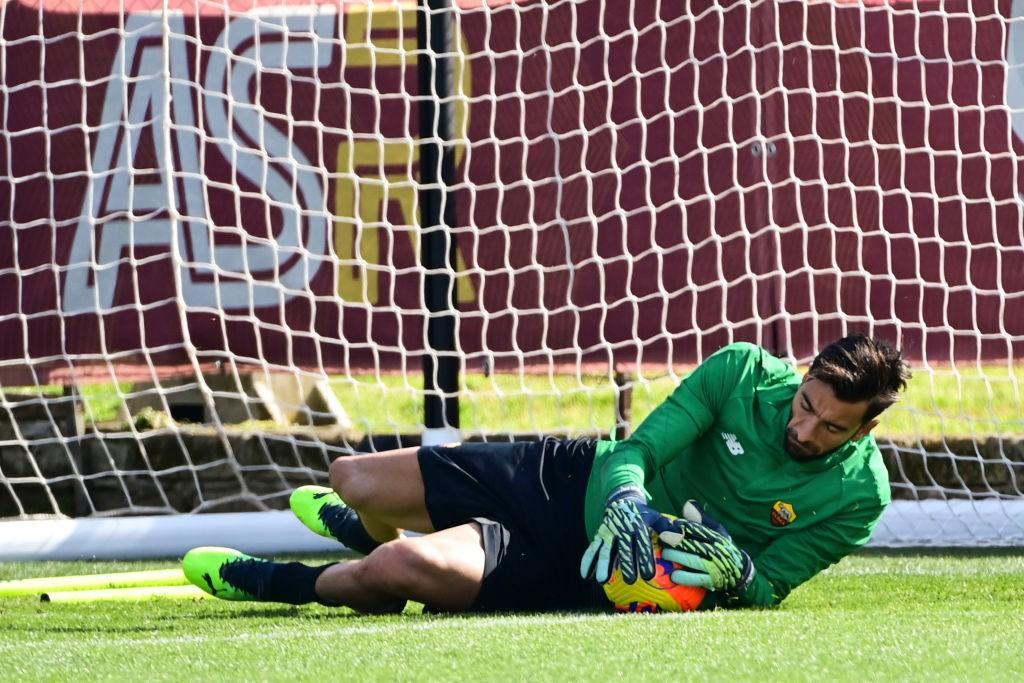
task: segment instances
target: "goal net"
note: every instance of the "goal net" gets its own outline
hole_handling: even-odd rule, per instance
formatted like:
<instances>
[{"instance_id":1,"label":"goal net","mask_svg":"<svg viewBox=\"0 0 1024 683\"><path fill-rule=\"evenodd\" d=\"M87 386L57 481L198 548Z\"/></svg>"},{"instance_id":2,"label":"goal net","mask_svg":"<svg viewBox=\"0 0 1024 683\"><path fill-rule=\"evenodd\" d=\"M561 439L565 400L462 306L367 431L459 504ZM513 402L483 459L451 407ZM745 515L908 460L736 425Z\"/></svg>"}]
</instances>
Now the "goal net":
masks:
<instances>
[{"instance_id":1,"label":"goal net","mask_svg":"<svg viewBox=\"0 0 1024 683\"><path fill-rule=\"evenodd\" d=\"M749 340L802 365L824 344L851 331L865 331L901 345L917 374L905 401L887 412L878 433L896 500L873 540L880 545L1024 545L1024 244L1019 153L1024 132L1024 3L961 0L873 3L779 0L662 2L459 0L450 12L451 41L440 54L418 49L415 3L290 0L5 0L0 7L0 113L0 530L10 557L176 553L185 545L232 541L248 550L320 547L282 511L293 486L324 481L332 458L416 443L424 428L422 358L430 349L420 250L420 105L427 100L450 102L456 172L446 196L458 364L461 438L621 433L640 421L694 365L726 343ZM416 78L421 59L448 65L454 93L422 90ZM237 527L238 512L258 513L252 535Z\"/></svg>"}]
</instances>

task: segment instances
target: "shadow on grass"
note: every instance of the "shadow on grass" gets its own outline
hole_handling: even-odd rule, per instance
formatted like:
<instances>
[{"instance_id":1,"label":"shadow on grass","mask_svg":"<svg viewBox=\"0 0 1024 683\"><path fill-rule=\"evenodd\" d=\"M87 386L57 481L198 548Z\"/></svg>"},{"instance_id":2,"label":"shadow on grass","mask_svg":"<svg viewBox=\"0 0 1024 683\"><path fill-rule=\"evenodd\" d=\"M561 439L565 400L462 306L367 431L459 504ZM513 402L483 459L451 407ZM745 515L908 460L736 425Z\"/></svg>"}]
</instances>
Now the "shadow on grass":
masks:
<instances>
[{"instance_id":1,"label":"shadow on grass","mask_svg":"<svg viewBox=\"0 0 1024 683\"><path fill-rule=\"evenodd\" d=\"M475 619L488 619L497 617L510 618L595 616L615 614L610 610L596 608L588 610L550 610L526 611L454 612L432 611L413 602L404 612L393 614L361 614L346 607L286 606L231 610L204 611L200 609L179 615L162 615L159 619L190 621L197 619L208 620L217 620L237 618L294 618L311 622L334 622L339 620L368 623L406 621L413 623L421 623L429 621L471 621Z\"/></svg>"}]
</instances>

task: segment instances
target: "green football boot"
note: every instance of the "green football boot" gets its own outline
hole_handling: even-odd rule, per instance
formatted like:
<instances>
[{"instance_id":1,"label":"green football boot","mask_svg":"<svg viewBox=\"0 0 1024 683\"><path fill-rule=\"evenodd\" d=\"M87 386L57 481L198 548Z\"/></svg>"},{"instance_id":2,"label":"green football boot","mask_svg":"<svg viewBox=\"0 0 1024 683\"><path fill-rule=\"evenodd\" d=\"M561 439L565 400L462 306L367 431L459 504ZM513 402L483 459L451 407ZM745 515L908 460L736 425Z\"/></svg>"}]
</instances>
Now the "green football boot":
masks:
<instances>
[{"instance_id":1,"label":"green football boot","mask_svg":"<svg viewBox=\"0 0 1024 683\"><path fill-rule=\"evenodd\" d=\"M348 513L350 509L332 488L313 485L305 485L294 490L290 496L289 503L291 509L299 520L307 527L318 535L340 541L338 537L332 532L330 525Z\"/></svg>"},{"instance_id":2,"label":"green football boot","mask_svg":"<svg viewBox=\"0 0 1024 683\"><path fill-rule=\"evenodd\" d=\"M220 599L235 601L261 601L261 596L268 585L273 563L267 560L253 557L239 551L222 547L200 547L189 551L182 560L182 568L186 577L190 582L204 591Z\"/></svg>"},{"instance_id":3,"label":"green football boot","mask_svg":"<svg viewBox=\"0 0 1024 683\"><path fill-rule=\"evenodd\" d=\"M362 523L357 512L346 504L334 490L328 487L312 485L306 485L293 490L289 500L290 507L299 520L307 527L318 535L335 540L356 551L365 555L372 551L381 544L369 536Z\"/></svg>"}]
</instances>

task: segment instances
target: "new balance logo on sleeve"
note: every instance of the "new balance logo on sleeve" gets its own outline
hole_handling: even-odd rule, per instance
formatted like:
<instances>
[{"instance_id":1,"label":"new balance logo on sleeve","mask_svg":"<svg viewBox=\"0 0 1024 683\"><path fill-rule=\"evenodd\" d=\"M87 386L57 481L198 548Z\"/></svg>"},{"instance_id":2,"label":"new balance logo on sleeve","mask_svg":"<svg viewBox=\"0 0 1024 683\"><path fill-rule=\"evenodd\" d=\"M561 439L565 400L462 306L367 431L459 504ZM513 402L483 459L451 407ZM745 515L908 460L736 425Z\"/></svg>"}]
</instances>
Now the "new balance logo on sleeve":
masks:
<instances>
[{"instance_id":1,"label":"new balance logo on sleeve","mask_svg":"<svg viewBox=\"0 0 1024 683\"><path fill-rule=\"evenodd\" d=\"M735 456L744 454L744 450L736 435L732 433L720 433L730 453Z\"/></svg>"}]
</instances>

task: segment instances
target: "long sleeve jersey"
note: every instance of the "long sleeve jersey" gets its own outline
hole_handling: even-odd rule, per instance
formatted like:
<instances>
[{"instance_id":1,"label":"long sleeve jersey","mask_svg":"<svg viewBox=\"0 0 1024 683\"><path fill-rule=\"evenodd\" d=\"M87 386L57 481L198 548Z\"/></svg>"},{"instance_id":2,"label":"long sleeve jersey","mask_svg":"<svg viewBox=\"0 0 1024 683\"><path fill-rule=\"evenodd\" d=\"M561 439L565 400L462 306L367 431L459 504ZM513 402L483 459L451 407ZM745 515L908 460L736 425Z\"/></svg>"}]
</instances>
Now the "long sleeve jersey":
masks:
<instances>
[{"instance_id":1,"label":"long sleeve jersey","mask_svg":"<svg viewBox=\"0 0 1024 683\"><path fill-rule=\"evenodd\" d=\"M820 459L799 462L784 451L786 428L792 416L792 403L802 378L793 367L757 346L738 342L720 349L689 375L667 399L648 416L630 438L618 443L600 442L587 490L586 523L589 535L600 525L607 495L620 486L632 484L642 487L654 509L679 516L684 502L693 498L728 529L735 543L751 556L758 574L737 602L747 605L772 605L781 602L794 588L867 542L890 498L888 476L873 436L848 442Z\"/></svg>"}]
</instances>

